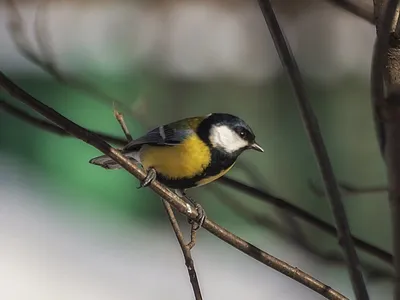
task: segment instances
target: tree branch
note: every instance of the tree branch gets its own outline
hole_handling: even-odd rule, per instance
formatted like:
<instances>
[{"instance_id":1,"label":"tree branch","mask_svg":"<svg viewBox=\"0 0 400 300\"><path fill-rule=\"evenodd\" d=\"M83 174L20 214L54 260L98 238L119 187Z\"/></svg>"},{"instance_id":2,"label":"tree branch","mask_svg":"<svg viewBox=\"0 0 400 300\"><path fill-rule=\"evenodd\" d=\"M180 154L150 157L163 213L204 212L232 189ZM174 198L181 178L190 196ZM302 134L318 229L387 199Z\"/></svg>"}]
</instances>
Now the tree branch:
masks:
<instances>
[{"instance_id":1,"label":"tree branch","mask_svg":"<svg viewBox=\"0 0 400 300\"><path fill-rule=\"evenodd\" d=\"M104 104L111 106L117 104L124 111L128 112L136 118L141 119L140 114L137 114L134 109L130 108L123 102L115 98L110 96L95 86L85 81L76 79L62 73L57 66L54 53L51 48L50 41L50 33L46 30L45 17L46 10L51 1L47 0L43 0L38 6L34 22L35 35L36 41L40 49L40 53L36 53L35 48L29 39L25 29L25 25L14 0L6 0L7 6L9 13L8 27L11 38L21 55L58 81L60 83L87 94L93 96Z\"/></svg>"},{"instance_id":2,"label":"tree branch","mask_svg":"<svg viewBox=\"0 0 400 300\"><path fill-rule=\"evenodd\" d=\"M23 110L16 107L16 106L12 105L1 99L0 100L0 110L3 110L19 119L20 119L29 124L40 129L62 136L70 137L72 135L60 127L56 125L45 120L40 119L30 115ZM94 131L89 131L92 133L97 135L107 141L114 144L121 145L125 145L127 142L127 140L122 138L100 132Z\"/></svg>"},{"instance_id":3,"label":"tree branch","mask_svg":"<svg viewBox=\"0 0 400 300\"><path fill-rule=\"evenodd\" d=\"M217 183L230 187L254 197L259 200L273 205L278 208L283 210L315 226L321 230L332 236L337 236L336 228L327 222L318 218L310 213L292 204L286 200L275 196L261 189L247 185L226 175L217 181ZM0 101L0 109L2 108L9 113L35 127L63 136L72 137L69 133L56 125L47 121L36 118L30 115L24 111L4 101ZM352 236L356 246L370 254L378 258L391 265L392 265L393 261L392 255L384 250L370 244L362 240ZM108 142L114 143L122 146L126 144L126 140L121 138L97 132L93 132Z\"/></svg>"},{"instance_id":4,"label":"tree branch","mask_svg":"<svg viewBox=\"0 0 400 300\"><path fill-rule=\"evenodd\" d=\"M174 213L169 203L163 199L161 199L172 227L182 251L185 260L185 264L187 268L189 277L196 300L202 300L201 292L194 265L190 250L194 246L195 242L195 235L193 235L193 232L197 232L193 229L194 225L192 223L191 228L191 239L190 244L186 245L179 225L177 221ZM124 119L123 114L114 108L114 115L120 126L128 142L132 142L132 137L126 124Z\"/></svg>"},{"instance_id":5,"label":"tree branch","mask_svg":"<svg viewBox=\"0 0 400 300\"><path fill-rule=\"evenodd\" d=\"M271 219L266 215L252 210L238 200L233 198L227 199L226 194L221 189L213 188L212 189L218 200L240 217L256 225L261 226L275 232L284 239L290 241L311 254L324 263L346 265L346 262L340 253L335 253L334 251L324 252L320 250L308 241L307 237L301 229L301 224L285 211L281 211L284 225L289 225L285 227ZM365 262L361 264L365 272L366 278L372 280L393 279L393 274L389 271L383 269L379 269Z\"/></svg>"},{"instance_id":6,"label":"tree branch","mask_svg":"<svg viewBox=\"0 0 400 300\"><path fill-rule=\"evenodd\" d=\"M233 179L225 176L219 179L218 182L223 182L224 185L240 190L261 200L289 212L294 215L306 221L332 236L337 236L336 228L327 222L298 207L283 199L279 198L259 189L250 186ZM352 236L355 244L361 249L391 265L393 264L393 256L389 253L356 237Z\"/></svg>"},{"instance_id":7,"label":"tree branch","mask_svg":"<svg viewBox=\"0 0 400 300\"><path fill-rule=\"evenodd\" d=\"M258 0L259 4L279 55L282 63L288 74L296 95L297 100L304 124L314 151L321 173L325 187L337 228L338 239L348 264L349 273L356 298L366 300L369 298L361 270L359 261L350 232L348 223L338 186L323 140L316 117L308 100L304 88L300 72L277 20L275 14L271 5L270 0Z\"/></svg>"},{"instance_id":8,"label":"tree branch","mask_svg":"<svg viewBox=\"0 0 400 300\"><path fill-rule=\"evenodd\" d=\"M170 222L175 234L182 251L185 260L185 264L187 268L190 280L195 297L196 300L203 300L196 272L190 250L190 246L186 245L181 231L178 223L175 216L170 204L166 200L162 199L164 206L169 218Z\"/></svg>"},{"instance_id":9,"label":"tree branch","mask_svg":"<svg viewBox=\"0 0 400 300\"><path fill-rule=\"evenodd\" d=\"M114 160L130 173L140 180L144 180L146 173L130 160L126 158L116 149L112 147L96 135L71 121L33 97L17 86L0 71L0 86L12 96L19 101L24 103L56 124L72 135L96 148ZM203 228L224 241L246 254L260 262L291 278L315 291L328 299L348 299L328 286L309 275L285 262L274 257L228 231L207 218L203 224ZM195 208L191 206L156 180L151 182L149 187L160 196L173 206L181 213L195 221L198 214Z\"/></svg>"}]
</instances>

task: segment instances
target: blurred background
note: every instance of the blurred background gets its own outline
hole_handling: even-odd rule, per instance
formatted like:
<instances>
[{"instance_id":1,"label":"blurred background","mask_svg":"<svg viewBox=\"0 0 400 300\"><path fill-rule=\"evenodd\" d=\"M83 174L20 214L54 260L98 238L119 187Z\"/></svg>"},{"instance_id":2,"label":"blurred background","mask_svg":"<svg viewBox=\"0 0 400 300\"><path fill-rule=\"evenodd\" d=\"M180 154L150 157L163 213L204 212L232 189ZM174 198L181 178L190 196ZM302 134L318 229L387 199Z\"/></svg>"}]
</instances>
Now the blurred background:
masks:
<instances>
[{"instance_id":1,"label":"blurred background","mask_svg":"<svg viewBox=\"0 0 400 300\"><path fill-rule=\"evenodd\" d=\"M256 1L218 0L138 1L16 1L26 36L25 49L32 47L41 59L53 61L61 74L96 88L103 95L72 88L58 81L17 51L8 22L19 20L14 10L10 10L5 1L0 1L0 69L31 94L86 128L120 136L124 136L114 118L112 104L103 94L123 102L125 118L134 137L155 126L189 116L221 111L239 115L252 126L265 153L245 153L229 176L271 192L331 223L332 219L327 199L316 195L309 187L310 180L321 187L320 176L289 84ZM107 171L87 163L100 152L81 141L44 132L0 110L0 300L79 299L191 299L193 295L181 253L160 200L149 190L137 190L138 181L124 171ZM273 4L304 76L306 87L319 121L336 175L342 181L361 187L386 186L386 175L376 140L371 114L369 91L369 73L375 29L371 24L321 0L276 0ZM250 196L217 183L190 192L202 205L211 219L264 250L298 267L354 300L347 272L343 264L322 254L341 255L336 240L310 225ZM321 299L317 294L255 261L201 230L193 254L204 299ZM389 213L385 192L343 196L353 235L387 250L391 250ZM392 289L388 265L359 250L362 263L368 266L367 283L372 299L390 299ZM35 115L30 110L0 91L1 97ZM261 214L266 222L261 225L254 221L253 213ZM359 1L372 10L372 1ZM187 231L186 219L180 218L181 226Z\"/></svg>"}]
</instances>

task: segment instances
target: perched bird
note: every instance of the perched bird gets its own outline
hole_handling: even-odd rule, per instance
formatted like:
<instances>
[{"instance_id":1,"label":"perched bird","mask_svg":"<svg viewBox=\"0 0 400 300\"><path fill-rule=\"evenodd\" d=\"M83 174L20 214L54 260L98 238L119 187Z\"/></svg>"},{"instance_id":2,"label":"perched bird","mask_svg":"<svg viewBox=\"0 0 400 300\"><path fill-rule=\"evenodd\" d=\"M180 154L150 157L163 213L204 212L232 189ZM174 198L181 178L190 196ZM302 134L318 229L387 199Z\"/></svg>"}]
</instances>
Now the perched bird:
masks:
<instances>
[{"instance_id":1,"label":"perched bird","mask_svg":"<svg viewBox=\"0 0 400 300\"><path fill-rule=\"evenodd\" d=\"M204 219L204 210L192 199L184 194L187 189L205 185L225 175L233 166L239 156L244 150L253 149L261 152L265 151L255 142L255 136L251 128L241 119L233 115L222 113L213 113L206 116L186 118L154 129L143 136L130 142L121 150L124 155L139 162L148 173L140 188L149 185L152 180L156 179L169 188L173 189L179 196L183 196L195 205L199 213L200 227ZM122 167L108 156L104 155L89 160L91 164L99 165L107 169L117 169Z\"/></svg>"}]
</instances>

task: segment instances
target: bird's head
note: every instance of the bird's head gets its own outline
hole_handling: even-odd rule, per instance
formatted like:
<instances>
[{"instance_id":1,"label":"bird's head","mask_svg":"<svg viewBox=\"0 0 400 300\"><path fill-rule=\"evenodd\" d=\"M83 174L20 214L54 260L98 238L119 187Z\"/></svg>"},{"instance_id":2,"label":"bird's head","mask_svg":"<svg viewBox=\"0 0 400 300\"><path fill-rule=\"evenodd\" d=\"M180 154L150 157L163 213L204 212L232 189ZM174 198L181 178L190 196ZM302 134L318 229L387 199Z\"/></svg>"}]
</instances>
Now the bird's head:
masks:
<instances>
[{"instance_id":1,"label":"bird's head","mask_svg":"<svg viewBox=\"0 0 400 300\"><path fill-rule=\"evenodd\" d=\"M240 118L229 114L221 113L214 113L207 116L207 117L200 125L198 129L199 135L211 145L211 146L229 154L239 154L245 150L252 149L261 152L265 151L257 143L255 140L255 135L250 127Z\"/></svg>"}]
</instances>

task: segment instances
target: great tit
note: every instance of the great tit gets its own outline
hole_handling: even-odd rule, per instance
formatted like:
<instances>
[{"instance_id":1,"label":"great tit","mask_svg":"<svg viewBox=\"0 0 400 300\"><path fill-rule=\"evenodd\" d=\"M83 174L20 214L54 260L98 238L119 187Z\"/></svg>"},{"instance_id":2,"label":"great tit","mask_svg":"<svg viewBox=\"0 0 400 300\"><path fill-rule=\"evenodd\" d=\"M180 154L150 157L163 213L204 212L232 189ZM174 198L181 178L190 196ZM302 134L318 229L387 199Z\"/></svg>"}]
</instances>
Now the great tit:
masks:
<instances>
[{"instance_id":1,"label":"great tit","mask_svg":"<svg viewBox=\"0 0 400 300\"><path fill-rule=\"evenodd\" d=\"M146 186L155 178L164 185L174 190L179 196L184 196L194 204L199 212L199 218L204 222L204 212L200 205L185 195L187 189L205 185L223 176L232 168L240 154L245 150L252 149L261 152L265 151L257 144L253 131L243 120L236 116L224 113L213 113L206 116L186 118L154 129L143 136L128 143L121 151L127 157L140 163L147 172L145 180L141 183L141 187ZM107 156L103 155L90 160L91 164L98 165L106 169L117 169L121 166Z\"/></svg>"}]
</instances>

